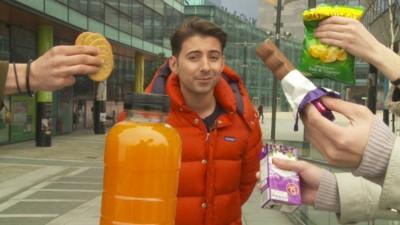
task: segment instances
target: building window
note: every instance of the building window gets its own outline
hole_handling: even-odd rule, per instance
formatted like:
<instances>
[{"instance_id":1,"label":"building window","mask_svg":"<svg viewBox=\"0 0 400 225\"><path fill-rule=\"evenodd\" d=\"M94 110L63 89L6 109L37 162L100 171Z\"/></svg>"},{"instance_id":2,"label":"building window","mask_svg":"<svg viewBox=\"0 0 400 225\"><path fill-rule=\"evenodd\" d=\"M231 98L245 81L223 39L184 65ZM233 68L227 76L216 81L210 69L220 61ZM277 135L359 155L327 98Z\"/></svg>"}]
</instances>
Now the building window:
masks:
<instances>
[{"instance_id":1,"label":"building window","mask_svg":"<svg viewBox=\"0 0 400 225\"><path fill-rule=\"evenodd\" d=\"M131 34L131 28L132 30L131 22L129 18L129 17L126 16L121 14L119 18L119 29L122 31L127 32L125 33Z\"/></svg>"},{"instance_id":2,"label":"building window","mask_svg":"<svg viewBox=\"0 0 400 225\"><path fill-rule=\"evenodd\" d=\"M69 6L74 9L84 14L87 14L87 1L75 0L69 0Z\"/></svg>"},{"instance_id":3,"label":"building window","mask_svg":"<svg viewBox=\"0 0 400 225\"><path fill-rule=\"evenodd\" d=\"M89 17L93 18L102 22L104 22L104 4L102 0L89 0L89 4L88 9L89 13Z\"/></svg>"},{"instance_id":4,"label":"building window","mask_svg":"<svg viewBox=\"0 0 400 225\"><path fill-rule=\"evenodd\" d=\"M163 38L165 34L164 31L163 17L162 16L157 14L158 13L154 13L154 43L160 46L164 45L163 44Z\"/></svg>"},{"instance_id":5,"label":"building window","mask_svg":"<svg viewBox=\"0 0 400 225\"><path fill-rule=\"evenodd\" d=\"M177 27L178 26L183 22L183 16L180 12L176 10L172 7L166 4L165 6L164 23L164 32L163 39L164 37L163 43L164 47L170 48L169 37L173 34Z\"/></svg>"},{"instance_id":6,"label":"building window","mask_svg":"<svg viewBox=\"0 0 400 225\"><path fill-rule=\"evenodd\" d=\"M144 12L144 8L142 4L135 0L133 0L132 3L132 21L131 19L132 25L132 34L137 37L142 38L143 38L143 28Z\"/></svg>"},{"instance_id":7,"label":"building window","mask_svg":"<svg viewBox=\"0 0 400 225\"><path fill-rule=\"evenodd\" d=\"M121 12L125 14L126 16L131 17L132 15L132 9L133 5L132 0L120 0L119 4L119 8Z\"/></svg>"},{"instance_id":8,"label":"building window","mask_svg":"<svg viewBox=\"0 0 400 225\"><path fill-rule=\"evenodd\" d=\"M106 24L111 26L117 29L118 29L119 21L119 15L117 9L116 9L111 6L107 4L105 7L105 22Z\"/></svg>"},{"instance_id":9,"label":"building window","mask_svg":"<svg viewBox=\"0 0 400 225\"><path fill-rule=\"evenodd\" d=\"M36 58L36 41L35 34L32 32L23 29L18 27L12 26L11 29L11 48L14 51L10 53L10 58L12 61L23 62Z\"/></svg>"},{"instance_id":10,"label":"building window","mask_svg":"<svg viewBox=\"0 0 400 225\"><path fill-rule=\"evenodd\" d=\"M154 14L152 10L151 10L146 7L144 7L144 40L151 42L153 42L154 38L154 34L153 29L154 25L153 20L153 14Z\"/></svg>"}]
</instances>

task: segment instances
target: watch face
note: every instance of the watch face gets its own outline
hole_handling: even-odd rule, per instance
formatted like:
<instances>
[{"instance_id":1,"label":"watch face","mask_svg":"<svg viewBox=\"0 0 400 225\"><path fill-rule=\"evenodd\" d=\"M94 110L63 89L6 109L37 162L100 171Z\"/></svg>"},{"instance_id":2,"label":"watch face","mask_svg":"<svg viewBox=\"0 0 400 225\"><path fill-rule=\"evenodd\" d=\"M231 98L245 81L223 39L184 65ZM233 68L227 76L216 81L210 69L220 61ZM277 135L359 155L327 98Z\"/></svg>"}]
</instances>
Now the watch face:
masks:
<instances>
[{"instance_id":1,"label":"watch face","mask_svg":"<svg viewBox=\"0 0 400 225\"><path fill-rule=\"evenodd\" d=\"M392 84L396 86L400 85L400 78L398 79L397 79L393 81L391 81Z\"/></svg>"},{"instance_id":2,"label":"watch face","mask_svg":"<svg viewBox=\"0 0 400 225\"><path fill-rule=\"evenodd\" d=\"M396 86L393 92L392 99L393 102L400 101L400 89Z\"/></svg>"}]
</instances>

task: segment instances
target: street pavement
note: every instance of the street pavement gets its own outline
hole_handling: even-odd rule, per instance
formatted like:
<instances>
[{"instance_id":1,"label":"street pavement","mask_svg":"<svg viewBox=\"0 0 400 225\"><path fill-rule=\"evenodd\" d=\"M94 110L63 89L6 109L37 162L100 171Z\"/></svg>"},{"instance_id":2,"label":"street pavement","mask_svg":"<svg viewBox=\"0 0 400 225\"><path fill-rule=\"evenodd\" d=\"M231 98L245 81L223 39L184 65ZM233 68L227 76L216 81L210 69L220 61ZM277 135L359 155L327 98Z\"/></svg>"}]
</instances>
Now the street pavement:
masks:
<instances>
[{"instance_id":1,"label":"street pavement","mask_svg":"<svg viewBox=\"0 0 400 225\"><path fill-rule=\"evenodd\" d=\"M0 225L99 225L99 214L101 198L103 169L103 157L104 135L94 135L91 130L79 130L70 134L53 137L51 148L37 148L32 141L0 146ZM265 225L269 224L284 225L293 224L287 216L275 210L259 209L259 193L256 189L249 200L243 208L243 224L248 225ZM269 119L265 117L265 123L261 124L264 132L268 132Z\"/></svg>"}]
</instances>

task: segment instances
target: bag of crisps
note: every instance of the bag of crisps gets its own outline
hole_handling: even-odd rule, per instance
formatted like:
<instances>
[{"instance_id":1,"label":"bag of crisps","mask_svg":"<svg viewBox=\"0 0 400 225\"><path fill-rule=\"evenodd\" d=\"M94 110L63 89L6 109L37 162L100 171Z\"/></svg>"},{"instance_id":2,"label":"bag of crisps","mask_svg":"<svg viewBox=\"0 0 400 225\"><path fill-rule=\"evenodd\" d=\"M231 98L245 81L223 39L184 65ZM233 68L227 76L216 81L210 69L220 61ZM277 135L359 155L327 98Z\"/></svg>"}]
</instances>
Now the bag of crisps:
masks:
<instances>
[{"instance_id":1,"label":"bag of crisps","mask_svg":"<svg viewBox=\"0 0 400 225\"><path fill-rule=\"evenodd\" d=\"M331 16L339 16L353 18L359 20L363 13L364 9L360 6L355 7L351 6L331 6L322 4L313 9L306 10L303 14L303 18L305 27L305 35L299 68L308 78L327 78L348 84L355 84L354 71L354 56L348 54L345 50L338 47L322 44L318 39L313 36L314 31L318 26L321 21Z\"/></svg>"}]
</instances>

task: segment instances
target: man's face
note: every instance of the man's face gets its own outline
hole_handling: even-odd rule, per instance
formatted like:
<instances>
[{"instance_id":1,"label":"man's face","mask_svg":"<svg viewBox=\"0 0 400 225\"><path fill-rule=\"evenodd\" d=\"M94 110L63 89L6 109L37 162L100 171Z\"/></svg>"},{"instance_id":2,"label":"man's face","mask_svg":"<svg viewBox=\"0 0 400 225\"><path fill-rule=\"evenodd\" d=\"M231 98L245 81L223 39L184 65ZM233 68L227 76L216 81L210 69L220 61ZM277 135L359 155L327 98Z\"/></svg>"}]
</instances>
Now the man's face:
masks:
<instances>
[{"instance_id":1,"label":"man's face","mask_svg":"<svg viewBox=\"0 0 400 225\"><path fill-rule=\"evenodd\" d=\"M184 95L189 94L197 96L202 95L206 95L213 92L215 87L219 80L224 67L224 57L223 57L221 44L217 38L210 36L204 36L196 35L186 39L182 44L181 50L178 56L171 57L169 63L171 70L178 75L180 82L180 87Z\"/></svg>"}]
</instances>

